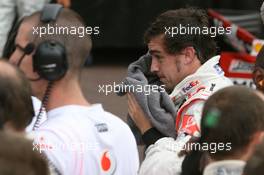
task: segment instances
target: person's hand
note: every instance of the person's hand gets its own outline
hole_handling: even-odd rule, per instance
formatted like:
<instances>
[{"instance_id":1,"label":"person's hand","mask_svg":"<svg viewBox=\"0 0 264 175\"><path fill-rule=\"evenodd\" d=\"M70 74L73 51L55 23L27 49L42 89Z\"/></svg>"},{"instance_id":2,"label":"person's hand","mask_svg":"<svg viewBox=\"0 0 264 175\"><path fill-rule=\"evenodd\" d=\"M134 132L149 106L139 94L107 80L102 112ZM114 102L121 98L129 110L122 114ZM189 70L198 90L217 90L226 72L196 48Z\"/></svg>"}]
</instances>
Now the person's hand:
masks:
<instances>
[{"instance_id":1,"label":"person's hand","mask_svg":"<svg viewBox=\"0 0 264 175\"><path fill-rule=\"evenodd\" d=\"M57 0L57 4L58 3L62 5L66 8L69 8L71 5L71 0Z\"/></svg>"},{"instance_id":2,"label":"person's hand","mask_svg":"<svg viewBox=\"0 0 264 175\"><path fill-rule=\"evenodd\" d=\"M128 112L132 119L135 123L139 129L142 134L144 134L148 129L152 128L152 125L149 120L145 115L145 114L142 109L139 105L134 96L132 93L129 93L127 94L128 98Z\"/></svg>"}]
</instances>

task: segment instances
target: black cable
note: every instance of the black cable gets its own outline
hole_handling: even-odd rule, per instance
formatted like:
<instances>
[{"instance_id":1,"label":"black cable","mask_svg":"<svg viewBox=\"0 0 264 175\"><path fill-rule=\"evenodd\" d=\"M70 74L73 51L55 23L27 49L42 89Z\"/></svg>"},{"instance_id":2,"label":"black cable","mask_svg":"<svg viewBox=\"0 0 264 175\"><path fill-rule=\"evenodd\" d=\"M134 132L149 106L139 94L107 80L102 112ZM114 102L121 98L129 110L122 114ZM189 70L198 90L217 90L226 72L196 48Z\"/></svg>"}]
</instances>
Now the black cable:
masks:
<instances>
[{"instance_id":1,"label":"black cable","mask_svg":"<svg viewBox=\"0 0 264 175\"><path fill-rule=\"evenodd\" d=\"M44 97L43 97L41 106L38 114L36 118L36 120L33 127L33 131L35 131L38 127L39 129L41 119L45 108L46 108L50 94L53 86L53 82L51 80L48 84L48 85L44 94Z\"/></svg>"},{"instance_id":2,"label":"black cable","mask_svg":"<svg viewBox=\"0 0 264 175\"><path fill-rule=\"evenodd\" d=\"M51 94L51 92L54 82L52 81L51 80L48 84L48 85L44 94L44 96L42 100L42 104L38 114L36 118L36 120L33 127L33 131L34 131L40 127L40 123L42 116L43 113L45 109L46 109L50 94ZM40 153L42 154L44 158L47 162L48 163L50 168L51 168L51 171L57 175L61 175L61 174L57 168L47 156L44 152Z\"/></svg>"},{"instance_id":3,"label":"black cable","mask_svg":"<svg viewBox=\"0 0 264 175\"><path fill-rule=\"evenodd\" d=\"M20 58L17 64L18 67L20 67L20 65L25 56L25 55L29 55L34 51L35 47L33 43L30 43L26 45L27 46L23 48L23 47L18 44L15 45L15 47L21 49L19 50L23 51L23 54Z\"/></svg>"}]
</instances>

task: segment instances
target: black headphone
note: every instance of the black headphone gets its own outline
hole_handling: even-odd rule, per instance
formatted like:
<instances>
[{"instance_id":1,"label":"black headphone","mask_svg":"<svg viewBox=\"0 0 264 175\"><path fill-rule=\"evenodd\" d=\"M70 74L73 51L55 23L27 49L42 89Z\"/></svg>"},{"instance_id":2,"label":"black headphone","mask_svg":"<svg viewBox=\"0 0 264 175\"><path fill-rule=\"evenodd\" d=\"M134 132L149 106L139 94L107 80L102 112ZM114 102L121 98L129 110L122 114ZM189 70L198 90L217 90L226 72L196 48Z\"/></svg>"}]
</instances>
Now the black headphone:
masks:
<instances>
[{"instance_id":1,"label":"black headphone","mask_svg":"<svg viewBox=\"0 0 264 175\"><path fill-rule=\"evenodd\" d=\"M68 67L67 56L65 47L61 43L54 40L47 40L42 42L41 42L36 48L35 52L33 56L33 70L37 72L40 76L40 77L49 81L53 81L61 79L66 73L68 69ZM59 4L47 4L41 12L40 21L44 23L55 22L63 6ZM25 48L28 46L32 45L32 43L29 43Z\"/></svg>"}]
</instances>

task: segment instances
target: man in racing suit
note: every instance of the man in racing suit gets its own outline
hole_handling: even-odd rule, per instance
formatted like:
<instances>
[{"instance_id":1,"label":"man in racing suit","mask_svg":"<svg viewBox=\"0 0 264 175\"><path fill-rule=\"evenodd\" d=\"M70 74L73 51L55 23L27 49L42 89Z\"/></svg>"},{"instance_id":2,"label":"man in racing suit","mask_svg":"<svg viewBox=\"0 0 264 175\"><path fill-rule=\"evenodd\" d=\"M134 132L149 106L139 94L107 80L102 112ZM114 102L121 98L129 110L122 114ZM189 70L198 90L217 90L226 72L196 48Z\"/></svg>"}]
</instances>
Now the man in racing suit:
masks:
<instances>
[{"instance_id":1,"label":"man in racing suit","mask_svg":"<svg viewBox=\"0 0 264 175\"><path fill-rule=\"evenodd\" d=\"M233 84L229 79L224 76L224 73L218 64L220 57L215 55L215 44L212 38L207 35L199 35L198 38L195 34L177 35L173 36L173 30L167 31L169 29L174 29L177 27L187 26L208 27L208 20L204 11L190 8L186 8L166 12L160 15L148 30L145 35L145 40L148 45L149 51L152 57L151 71L157 75L168 91L172 91L170 95L177 109L176 124L176 130L177 136L176 140L168 137L164 137L148 120L141 108L138 104L133 94L128 93L128 112L143 135L143 140L148 147L146 151L146 157L142 164L139 174L179 174L181 171L181 165L183 158L178 156L186 143L192 138L200 137L200 124L202 109L205 100L218 89L231 85Z\"/></svg>"},{"instance_id":2,"label":"man in racing suit","mask_svg":"<svg viewBox=\"0 0 264 175\"><path fill-rule=\"evenodd\" d=\"M221 88L232 85L232 82L224 76L224 73L218 65L219 56L215 56L202 65L194 74L188 76L182 81L178 84L170 95L176 104L183 99L185 101L178 110L176 120L176 127L177 137L175 141L173 138L165 137L161 138L154 144L149 146L146 152L146 157L141 166L140 174L159 174L159 171L167 172L164 174L176 173L181 173L181 164L184 157L179 157L178 154L183 148L186 143L193 137L200 137L200 123L202 112L202 110L205 100L216 91ZM144 135L144 139L148 136ZM149 134L148 131L144 134Z\"/></svg>"}]
</instances>

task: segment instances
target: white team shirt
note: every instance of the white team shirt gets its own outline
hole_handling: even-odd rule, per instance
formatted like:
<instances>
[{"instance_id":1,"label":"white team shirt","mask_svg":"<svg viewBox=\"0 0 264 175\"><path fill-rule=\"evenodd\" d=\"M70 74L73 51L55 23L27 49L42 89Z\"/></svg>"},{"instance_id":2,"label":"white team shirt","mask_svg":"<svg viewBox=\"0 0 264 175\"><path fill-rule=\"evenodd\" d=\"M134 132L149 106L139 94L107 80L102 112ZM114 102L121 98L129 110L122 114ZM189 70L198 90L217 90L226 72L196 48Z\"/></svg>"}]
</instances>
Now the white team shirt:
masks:
<instances>
[{"instance_id":1,"label":"white team shirt","mask_svg":"<svg viewBox=\"0 0 264 175\"><path fill-rule=\"evenodd\" d=\"M119 175L136 175L139 165L138 151L135 139L130 129L122 120L110 113L105 111L100 104L96 104L89 107L76 105L69 105L57 108L52 110L47 113L48 118L40 127L40 128L33 132L34 136L34 148L41 152L44 152L55 167L64 175L108 175L112 174Z\"/></svg>"}]
</instances>

